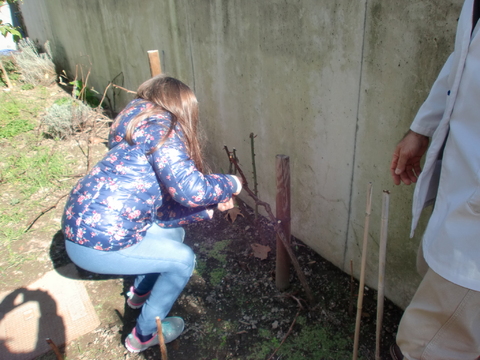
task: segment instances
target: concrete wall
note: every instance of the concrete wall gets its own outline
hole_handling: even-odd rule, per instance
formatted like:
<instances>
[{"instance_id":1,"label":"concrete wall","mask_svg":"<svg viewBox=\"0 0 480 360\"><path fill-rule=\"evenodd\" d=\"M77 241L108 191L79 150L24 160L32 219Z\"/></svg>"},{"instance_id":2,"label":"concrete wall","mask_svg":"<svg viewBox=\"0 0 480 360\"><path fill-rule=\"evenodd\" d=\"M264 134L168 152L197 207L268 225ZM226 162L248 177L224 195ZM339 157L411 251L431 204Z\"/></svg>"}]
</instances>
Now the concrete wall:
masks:
<instances>
[{"instance_id":1,"label":"concrete wall","mask_svg":"<svg viewBox=\"0 0 480 360\"><path fill-rule=\"evenodd\" d=\"M352 260L355 276L359 275L364 224L367 183L372 182L374 188L368 252L367 285L376 287L382 189L391 189L389 238L386 278L386 296L402 307L408 303L419 281L415 268L415 254L428 213L424 217L415 239L409 239L412 187L393 187L388 170L391 154L396 143L403 135L452 48L456 24L462 0L304 0L288 1L220 0L200 1L174 0L140 1L112 0L38 0L24 2L22 8L29 36L41 43L49 40L59 68L71 73L91 71L89 83L101 92L110 80L132 90L150 76L146 50L161 50L163 70L193 87L200 101L202 120L209 139L208 154L216 170L227 169L228 163L222 148L224 144L236 149L244 171L248 174L251 170L249 133L254 133L260 197L274 206L275 196L275 154L289 154L292 174L292 233L349 274ZM115 105L119 109L130 97L116 90Z\"/></svg>"}]
</instances>

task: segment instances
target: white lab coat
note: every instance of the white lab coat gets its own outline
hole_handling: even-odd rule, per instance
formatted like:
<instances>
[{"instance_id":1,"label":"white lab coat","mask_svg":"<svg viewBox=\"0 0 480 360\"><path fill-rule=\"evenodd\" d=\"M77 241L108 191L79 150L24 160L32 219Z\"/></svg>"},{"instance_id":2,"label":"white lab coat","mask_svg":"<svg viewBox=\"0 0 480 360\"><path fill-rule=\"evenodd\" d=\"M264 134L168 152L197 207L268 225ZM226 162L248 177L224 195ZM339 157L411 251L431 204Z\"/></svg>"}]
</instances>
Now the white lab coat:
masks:
<instances>
[{"instance_id":1,"label":"white lab coat","mask_svg":"<svg viewBox=\"0 0 480 360\"><path fill-rule=\"evenodd\" d=\"M423 248L425 259L432 270L448 280L461 286L480 291L480 33L480 22L472 33L472 12L474 0L465 0L459 20L454 51L445 64L433 86L427 99L420 109L411 126L412 131L432 137L423 170L415 187L413 207L412 236L422 210L436 196L434 209L423 237ZM445 148L442 162L438 160L444 142Z\"/></svg>"}]
</instances>

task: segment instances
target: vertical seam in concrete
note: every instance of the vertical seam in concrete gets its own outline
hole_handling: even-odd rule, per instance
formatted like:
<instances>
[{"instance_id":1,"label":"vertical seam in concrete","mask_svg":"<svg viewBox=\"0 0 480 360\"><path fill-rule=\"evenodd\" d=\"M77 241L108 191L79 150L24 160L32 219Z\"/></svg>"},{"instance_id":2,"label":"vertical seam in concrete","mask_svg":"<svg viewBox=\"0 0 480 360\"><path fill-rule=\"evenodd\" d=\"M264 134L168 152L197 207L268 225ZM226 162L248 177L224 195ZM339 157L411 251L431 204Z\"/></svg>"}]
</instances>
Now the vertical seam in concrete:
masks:
<instances>
[{"instance_id":1,"label":"vertical seam in concrete","mask_svg":"<svg viewBox=\"0 0 480 360\"><path fill-rule=\"evenodd\" d=\"M191 30L191 25L189 20L188 9L188 0L184 1L185 14L187 25L187 34L189 45L190 56L193 84L192 83L193 91L196 92L196 91L195 70L192 41Z\"/></svg>"},{"instance_id":2,"label":"vertical seam in concrete","mask_svg":"<svg viewBox=\"0 0 480 360\"><path fill-rule=\"evenodd\" d=\"M346 266L346 259L348 247L348 240L349 238L351 225L350 224L352 212L352 203L354 187L353 188L355 174L356 162L357 140L359 125L359 117L361 97L363 74L364 54L366 33L368 0L365 0L364 11L363 34L361 51L360 70L360 74L358 86L358 93L356 115L356 126L354 140L354 147L352 163L352 169L350 191L350 196L348 209L347 224L347 228L344 248L343 261L343 268L345 272Z\"/></svg>"}]
</instances>

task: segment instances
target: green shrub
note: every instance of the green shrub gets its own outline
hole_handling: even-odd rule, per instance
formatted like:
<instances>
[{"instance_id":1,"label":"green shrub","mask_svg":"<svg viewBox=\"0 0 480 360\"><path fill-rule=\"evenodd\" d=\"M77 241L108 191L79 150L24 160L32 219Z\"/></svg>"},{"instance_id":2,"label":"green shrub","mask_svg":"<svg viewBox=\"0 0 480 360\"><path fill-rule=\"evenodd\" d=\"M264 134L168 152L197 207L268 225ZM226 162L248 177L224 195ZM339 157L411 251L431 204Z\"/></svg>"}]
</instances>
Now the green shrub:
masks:
<instances>
[{"instance_id":1,"label":"green shrub","mask_svg":"<svg viewBox=\"0 0 480 360\"><path fill-rule=\"evenodd\" d=\"M41 121L45 127L44 134L53 138L58 138L62 139L67 138L83 128L94 115L94 111L80 101L69 98L63 98L51 106L47 110Z\"/></svg>"}]
</instances>

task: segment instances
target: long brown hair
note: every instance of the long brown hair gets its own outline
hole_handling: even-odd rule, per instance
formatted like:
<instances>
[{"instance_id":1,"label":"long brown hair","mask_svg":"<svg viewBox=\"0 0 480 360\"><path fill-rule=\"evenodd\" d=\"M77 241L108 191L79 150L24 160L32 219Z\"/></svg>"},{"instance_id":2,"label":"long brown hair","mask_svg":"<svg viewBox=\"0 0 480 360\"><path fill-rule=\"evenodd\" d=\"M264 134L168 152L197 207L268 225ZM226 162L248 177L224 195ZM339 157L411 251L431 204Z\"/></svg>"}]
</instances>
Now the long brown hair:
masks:
<instances>
[{"instance_id":1,"label":"long brown hair","mask_svg":"<svg viewBox=\"0 0 480 360\"><path fill-rule=\"evenodd\" d=\"M194 93L187 85L176 79L162 74L154 77L146 81L140 85L137 91L137 97L145 100L151 102L154 106L150 109L143 112L129 122L126 131L126 140L129 144L133 144L133 134L138 124L143 120L160 112L166 111L171 114L171 123L168 132L163 138L150 152L151 153L160 148L174 129L177 124L180 126L184 134L187 151L189 155L194 162L198 170L204 172L204 166L201 148L198 136L198 102Z\"/></svg>"}]
</instances>

